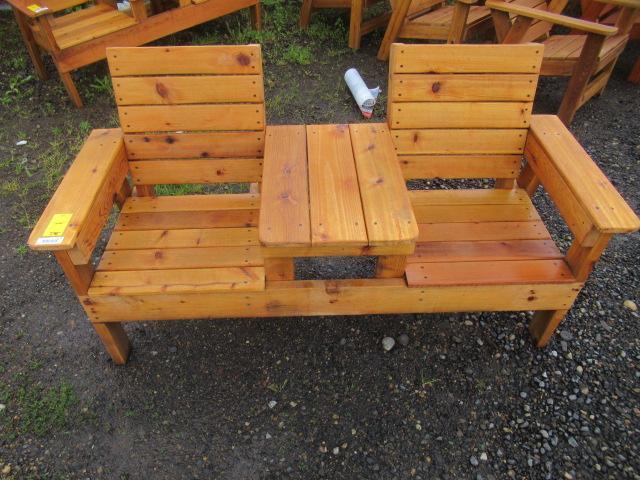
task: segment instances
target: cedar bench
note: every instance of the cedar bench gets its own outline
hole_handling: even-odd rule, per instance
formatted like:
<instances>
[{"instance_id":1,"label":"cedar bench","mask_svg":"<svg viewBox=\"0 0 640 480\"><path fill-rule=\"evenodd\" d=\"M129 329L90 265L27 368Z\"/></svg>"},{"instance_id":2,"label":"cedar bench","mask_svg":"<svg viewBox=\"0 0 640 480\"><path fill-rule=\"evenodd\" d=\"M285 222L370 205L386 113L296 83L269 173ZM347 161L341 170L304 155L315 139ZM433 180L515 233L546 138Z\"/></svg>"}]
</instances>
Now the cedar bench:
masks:
<instances>
[{"instance_id":1,"label":"cedar bench","mask_svg":"<svg viewBox=\"0 0 640 480\"><path fill-rule=\"evenodd\" d=\"M140 320L469 311L536 311L530 327L538 347L545 345L566 313L613 234L639 230L640 220L557 117L530 113L543 54L541 45L392 45L387 124L266 127L260 46L111 48L107 51L122 128L93 131L80 151L30 236L30 248L53 252L115 364L125 363L130 345L121 323ZM337 280L295 280L293 258L311 255L366 255L379 257L376 278ZM530 199L540 183L547 190L575 239L566 254L559 251ZM154 184L221 182L261 184L250 193L173 196L154 196ZM404 180L427 178L496 178L495 189L407 190ZM119 217L96 267L91 261L114 202L120 207Z\"/></svg>"}]
</instances>

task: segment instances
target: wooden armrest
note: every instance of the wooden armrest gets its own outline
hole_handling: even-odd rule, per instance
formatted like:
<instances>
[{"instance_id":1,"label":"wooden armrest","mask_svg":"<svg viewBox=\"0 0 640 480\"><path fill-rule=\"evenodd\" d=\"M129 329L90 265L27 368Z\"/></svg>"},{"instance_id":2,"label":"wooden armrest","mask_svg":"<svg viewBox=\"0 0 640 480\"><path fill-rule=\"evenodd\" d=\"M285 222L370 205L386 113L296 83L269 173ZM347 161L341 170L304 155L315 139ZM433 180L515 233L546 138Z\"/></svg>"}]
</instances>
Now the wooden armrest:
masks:
<instances>
[{"instance_id":1,"label":"wooden armrest","mask_svg":"<svg viewBox=\"0 0 640 480\"><path fill-rule=\"evenodd\" d=\"M28 245L35 250L70 250L75 247L82 230L94 220L92 217L107 217L113 203L113 191L121 185L127 170L127 164L122 131L118 129L99 129L93 130L67 172L29 237ZM92 229L89 236L92 237L95 229ZM96 236L102 228L97 228Z\"/></svg>"},{"instance_id":2,"label":"wooden armrest","mask_svg":"<svg viewBox=\"0 0 640 480\"><path fill-rule=\"evenodd\" d=\"M534 160L539 164L547 161L552 165L553 171L560 177L595 229L602 233L628 233L640 230L640 220L603 173L558 117L554 115L533 115L531 121L527 142L533 141L542 153L538 158L530 159L531 151L528 147L526 154L529 160ZM546 188L556 204L567 201L567 198L557 198L560 191L552 188Z\"/></svg>"},{"instance_id":3,"label":"wooden armrest","mask_svg":"<svg viewBox=\"0 0 640 480\"><path fill-rule=\"evenodd\" d=\"M618 32L618 28L567 16L543 10L497 0L487 0L485 5L493 10L497 10L506 12L552 23L574 29L605 36L610 36L614 35Z\"/></svg>"},{"instance_id":4,"label":"wooden armrest","mask_svg":"<svg viewBox=\"0 0 640 480\"><path fill-rule=\"evenodd\" d=\"M82 4L86 3L90 0L6 0L9 4L30 18L35 18L47 14L55 13Z\"/></svg>"}]
</instances>

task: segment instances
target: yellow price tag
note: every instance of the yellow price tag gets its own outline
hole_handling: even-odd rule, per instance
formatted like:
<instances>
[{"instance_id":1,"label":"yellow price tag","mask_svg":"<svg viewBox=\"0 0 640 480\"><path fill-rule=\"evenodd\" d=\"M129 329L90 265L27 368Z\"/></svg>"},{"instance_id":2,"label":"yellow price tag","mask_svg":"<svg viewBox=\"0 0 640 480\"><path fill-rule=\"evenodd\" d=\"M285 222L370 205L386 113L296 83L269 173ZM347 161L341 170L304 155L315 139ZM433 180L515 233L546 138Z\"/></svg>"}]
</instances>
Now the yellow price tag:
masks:
<instances>
[{"instance_id":1,"label":"yellow price tag","mask_svg":"<svg viewBox=\"0 0 640 480\"><path fill-rule=\"evenodd\" d=\"M45 237L50 237L63 236L64 232L68 225L72 216L72 213L66 213L62 214L54 214L51 220L47 226L42 236Z\"/></svg>"},{"instance_id":2,"label":"yellow price tag","mask_svg":"<svg viewBox=\"0 0 640 480\"><path fill-rule=\"evenodd\" d=\"M44 7L37 4L34 4L27 6L28 7L26 8L35 13L40 13L40 12L48 10L48 7Z\"/></svg>"}]
</instances>

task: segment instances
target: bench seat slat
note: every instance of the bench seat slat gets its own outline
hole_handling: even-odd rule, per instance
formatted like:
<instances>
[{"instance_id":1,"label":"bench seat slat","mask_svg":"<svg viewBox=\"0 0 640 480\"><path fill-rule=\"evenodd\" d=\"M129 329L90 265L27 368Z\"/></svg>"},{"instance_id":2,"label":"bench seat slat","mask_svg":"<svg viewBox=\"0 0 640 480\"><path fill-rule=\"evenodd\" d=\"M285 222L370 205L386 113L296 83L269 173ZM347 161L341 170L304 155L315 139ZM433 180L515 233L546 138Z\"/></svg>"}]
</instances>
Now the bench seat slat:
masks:
<instances>
[{"instance_id":1,"label":"bench seat slat","mask_svg":"<svg viewBox=\"0 0 640 480\"><path fill-rule=\"evenodd\" d=\"M122 214L119 218L115 230L143 230L172 229L213 228L220 227L254 227L258 225L259 209L254 210L221 210L217 211L175 212L144 213Z\"/></svg>"},{"instance_id":2,"label":"bench seat slat","mask_svg":"<svg viewBox=\"0 0 640 480\"><path fill-rule=\"evenodd\" d=\"M265 282L264 267L224 267L218 268L180 269L164 270L149 270L96 272L89 289L89 295L129 295L163 293L184 293L195 292L202 293L222 291L257 291L264 290Z\"/></svg>"},{"instance_id":3,"label":"bench seat slat","mask_svg":"<svg viewBox=\"0 0 640 480\"><path fill-rule=\"evenodd\" d=\"M419 224L419 235L418 242L438 242L461 241L523 240L550 239L550 235L542 221L528 221L522 222L507 221L501 222L443 223L425 223Z\"/></svg>"},{"instance_id":4,"label":"bench seat slat","mask_svg":"<svg viewBox=\"0 0 640 480\"><path fill-rule=\"evenodd\" d=\"M231 194L197 195L164 196L152 197L129 197L126 202L123 208L123 213L168 212L181 212L203 211L257 209L260 205L260 196L257 194L250 193L246 194Z\"/></svg>"},{"instance_id":5,"label":"bench seat slat","mask_svg":"<svg viewBox=\"0 0 640 480\"><path fill-rule=\"evenodd\" d=\"M114 231L105 249L109 250L115 250L196 247L237 246L258 245L258 229L253 227L249 228L232 228L190 229L171 230L167 229L128 231Z\"/></svg>"},{"instance_id":6,"label":"bench seat slat","mask_svg":"<svg viewBox=\"0 0 640 480\"><path fill-rule=\"evenodd\" d=\"M109 250L105 251L98 266L97 271L121 270L176 269L194 269L216 267L262 266L263 262L259 247L253 246L245 247L209 247L187 248L151 249L137 250Z\"/></svg>"},{"instance_id":7,"label":"bench seat slat","mask_svg":"<svg viewBox=\"0 0 640 480\"><path fill-rule=\"evenodd\" d=\"M532 260L460 262L422 263L412 263L407 265L406 272L407 284L412 287L436 286L471 285L493 285L575 283L576 281L569 268L562 259L555 260Z\"/></svg>"},{"instance_id":8,"label":"bench seat slat","mask_svg":"<svg viewBox=\"0 0 640 480\"><path fill-rule=\"evenodd\" d=\"M436 262L481 261L496 261L522 259L561 259L563 255L551 239L543 240L460 241L440 242L427 242L417 244L414 254L407 260L411 263Z\"/></svg>"}]
</instances>

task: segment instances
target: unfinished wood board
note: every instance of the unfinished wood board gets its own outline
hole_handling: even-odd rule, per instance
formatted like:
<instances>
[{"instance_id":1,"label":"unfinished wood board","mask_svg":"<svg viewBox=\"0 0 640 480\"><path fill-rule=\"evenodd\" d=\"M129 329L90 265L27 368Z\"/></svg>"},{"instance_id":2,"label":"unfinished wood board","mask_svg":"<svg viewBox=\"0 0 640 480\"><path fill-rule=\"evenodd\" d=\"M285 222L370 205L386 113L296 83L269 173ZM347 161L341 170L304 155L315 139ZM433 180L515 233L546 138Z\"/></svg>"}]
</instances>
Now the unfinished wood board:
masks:
<instances>
[{"instance_id":1,"label":"unfinished wood board","mask_svg":"<svg viewBox=\"0 0 640 480\"><path fill-rule=\"evenodd\" d=\"M361 202L356 169L352 149L348 125L307 125L307 138L309 181L311 236L312 244L337 245L367 245L367 234Z\"/></svg>"},{"instance_id":2,"label":"unfinished wood board","mask_svg":"<svg viewBox=\"0 0 640 480\"><path fill-rule=\"evenodd\" d=\"M497 261L426 263L411 263L407 265L406 273L407 283L411 287L454 285L499 285L549 283L575 283L576 281L569 268L563 260L527 260Z\"/></svg>"},{"instance_id":3,"label":"unfinished wood board","mask_svg":"<svg viewBox=\"0 0 640 480\"><path fill-rule=\"evenodd\" d=\"M311 231L309 207L309 193L307 161L306 127L301 126L280 126L268 127L266 131L265 149L259 230L261 243L266 246L311 245Z\"/></svg>"},{"instance_id":4,"label":"unfinished wood board","mask_svg":"<svg viewBox=\"0 0 640 480\"><path fill-rule=\"evenodd\" d=\"M414 216L404 180L395 152L392 139L385 124L362 124L349 126L357 171L369 245L392 243L414 242L418 234L417 222Z\"/></svg>"},{"instance_id":5,"label":"unfinished wood board","mask_svg":"<svg viewBox=\"0 0 640 480\"><path fill-rule=\"evenodd\" d=\"M192 74L262 74L262 63L259 45L237 46L178 46L157 48L153 47L111 47L107 52L111 75L115 77L133 75Z\"/></svg>"},{"instance_id":6,"label":"unfinished wood board","mask_svg":"<svg viewBox=\"0 0 640 480\"><path fill-rule=\"evenodd\" d=\"M167 230L169 229L130 231L116 231L112 233L106 248L108 250L143 249L197 247L234 246L258 245L258 229L254 227L250 228L239 227L228 228L191 229Z\"/></svg>"},{"instance_id":7,"label":"unfinished wood board","mask_svg":"<svg viewBox=\"0 0 640 480\"><path fill-rule=\"evenodd\" d=\"M175 158L187 158L258 157L262 157L264 146L264 131L247 132L224 132L155 134L151 133L143 134L126 134L124 138L127 154L130 160L145 159Z\"/></svg>"},{"instance_id":8,"label":"unfinished wood board","mask_svg":"<svg viewBox=\"0 0 640 480\"><path fill-rule=\"evenodd\" d=\"M164 269L191 269L215 267L262 266L263 262L259 247L250 246L246 247L214 247L180 248L138 250L111 250L105 251L97 268L98 271L124 270L131 270L133 266L136 270Z\"/></svg>"},{"instance_id":9,"label":"unfinished wood board","mask_svg":"<svg viewBox=\"0 0 640 480\"><path fill-rule=\"evenodd\" d=\"M127 295L161 293L232 291L248 291L263 290L265 284L264 267L224 267L222 268L205 268L158 270L104 271L96 272L89 288L89 295Z\"/></svg>"}]
</instances>

